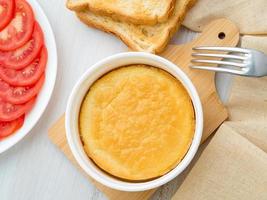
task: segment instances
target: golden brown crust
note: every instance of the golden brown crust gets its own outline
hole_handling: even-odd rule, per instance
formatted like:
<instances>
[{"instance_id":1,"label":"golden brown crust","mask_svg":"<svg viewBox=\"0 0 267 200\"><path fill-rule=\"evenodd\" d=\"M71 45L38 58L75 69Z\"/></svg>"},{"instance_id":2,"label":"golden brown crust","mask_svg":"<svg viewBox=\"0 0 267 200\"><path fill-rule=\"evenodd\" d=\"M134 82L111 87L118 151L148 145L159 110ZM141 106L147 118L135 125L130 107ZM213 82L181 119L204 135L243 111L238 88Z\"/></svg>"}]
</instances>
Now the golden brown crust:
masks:
<instances>
[{"instance_id":1,"label":"golden brown crust","mask_svg":"<svg viewBox=\"0 0 267 200\"><path fill-rule=\"evenodd\" d=\"M145 51L142 49L131 40L130 40L123 35L119 33L114 29L109 29L106 27L97 23L95 23L89 19L87 17L83 12L77 12L76 14L80 20L84 23L89 26L94 27L103 31L109 33L113 34L120 39L130 48L135 51ZM150 53L154 53L156 52L152 52Z\"/></svg>"},{"instance_id":2,"label":"golden brown crust","mask_svg":"<svg viewBox=\"0 0 267 200\"><path fill-rule=\"evenodd\" d=\"M158 54L162 52L168 44L173 35L178 31L186 15L187 11L193 7L197 0L190 0L186 6L185 5L184 13L181 14L176 24L176 26L172 27L169 31L169 36L168 34L167 39L157 46L155 48L155 53Z\"/></svg>"},{"instance_id":3,"label":"golden brown crust","mask_svg":"<svg viewBox=\"0 0 267 200\"><path fill-rule=\"evenodd\" d=\"M161 23L167 21L168 19L172 14L174 10L176 0L172 0L169 5L167 10L169 11L163 16L159 18L158 19L157 23Z\"/></svg>"},{"instance_id":4,"label":"golden brown crust","mask_svg":"<svg viewBox=\"0 0 267 200\"><path fill-rule=\"evenodd\" d=\"M163 51L171 38L178 29L180 26L184 18L187 11L193 6L196 1L197 0L188 0L187 4L185 4L180 15L179 16L176 20L175 26L170 27L166 27L170 29L169 30L162 33L166 35L162 36L160 41L158 40L153 43L151 43L150 49L146 49L140 46L131 39L125 35L121 34L116 28L109 28L103 24L97 23L91 19L87 17L86 13L82 12L78 12L76 13L80 20L86 24L97 28L109 33L113 34L119 38L130 48L135 51L147 51L153 53L159 53Z\"/></svg>"},{"instance_id":5,"label":"golden brown crust","mask_svg":"<svg viewBox=\"0 0 267 200\"><path fill-rule=\"evenodd\" d=\"M66 3L66 7L71 10L77 11L77 12L85 10L87 7L87 5L81 2L75 3L75 4L70 1L72 0L67 0Z\"/></svg>"},{"instance_id":6,"label":"golden brown crust","mask_svg":"<svg viewBox=\"0 0 267 200\"><path fill-rule=\"evenodd\" d=\"M114 11L110 9L104 9L100 7L96 7L90 4L90 2L81 2L73 3L72 0L67 0L66 6L71 10L78 12L87 9L96 14L111 17L115 20L119 20L131 23L138 25L154 25L160 22L165 22L171 14L172 14L175 3L176 0L169 0L168 5L168 6L163 14L159 16L155 15L155 16L142 15L140 14L136 15L132 15L121 12L119 10L115 11Z\"/></svg>"}]
</instances>

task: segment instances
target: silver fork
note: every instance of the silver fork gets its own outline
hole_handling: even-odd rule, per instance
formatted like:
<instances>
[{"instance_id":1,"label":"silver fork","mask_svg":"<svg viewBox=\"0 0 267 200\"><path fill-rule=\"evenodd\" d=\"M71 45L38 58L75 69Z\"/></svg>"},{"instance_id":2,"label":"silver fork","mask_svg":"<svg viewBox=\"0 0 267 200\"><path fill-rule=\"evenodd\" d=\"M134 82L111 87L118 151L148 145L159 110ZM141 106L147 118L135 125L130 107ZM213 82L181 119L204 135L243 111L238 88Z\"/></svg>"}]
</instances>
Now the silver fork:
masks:
<instances>
[{"instance_id":1,"label":"silver fork","mask_svg":"<svg viewBox=\"0 0 267 200\"><path fill-rule=\"evenodd\" d=\"M252 49L248 49L233 47L217 47L203 46L201 47L196 47L192 49L196 52L192 53L192 55L195 59L191 60L192 65L191 68L204 70L208 70L218 72L228 73L237 75L254 77L258 77L267 76L267 56L263 52ZM219 65L217 67L211 65Z\"/></svg>"}]
</instances>

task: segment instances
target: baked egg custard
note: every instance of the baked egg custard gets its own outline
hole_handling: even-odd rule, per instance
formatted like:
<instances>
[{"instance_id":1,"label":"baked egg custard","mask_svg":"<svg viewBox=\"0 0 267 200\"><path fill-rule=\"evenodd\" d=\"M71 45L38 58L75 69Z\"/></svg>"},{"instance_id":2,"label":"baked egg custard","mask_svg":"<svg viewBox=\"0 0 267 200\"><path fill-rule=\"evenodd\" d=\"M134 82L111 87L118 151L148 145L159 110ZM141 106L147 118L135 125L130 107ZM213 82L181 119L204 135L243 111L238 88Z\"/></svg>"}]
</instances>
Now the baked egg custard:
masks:
<instances>
[{"instance_id":1,"label":"baked egg custard","mask_svg":"<svg viewBox=\"0 0 267 200\"><path fill-rule=\"evenodd\" d=\"M194 109L189 95L183 85L178 80L168 73L158 68L144 65L131 65L116 69L106 74L94 82L87 93L81 106L79 118L79 126L81 139L86 153L101 169L114 176L124 179L135 181L140 181L155 178L165 174L174 168L183 158L187 152L191 144L194 135L195 127L195 122Z\"/></svg>"}]
</instances>

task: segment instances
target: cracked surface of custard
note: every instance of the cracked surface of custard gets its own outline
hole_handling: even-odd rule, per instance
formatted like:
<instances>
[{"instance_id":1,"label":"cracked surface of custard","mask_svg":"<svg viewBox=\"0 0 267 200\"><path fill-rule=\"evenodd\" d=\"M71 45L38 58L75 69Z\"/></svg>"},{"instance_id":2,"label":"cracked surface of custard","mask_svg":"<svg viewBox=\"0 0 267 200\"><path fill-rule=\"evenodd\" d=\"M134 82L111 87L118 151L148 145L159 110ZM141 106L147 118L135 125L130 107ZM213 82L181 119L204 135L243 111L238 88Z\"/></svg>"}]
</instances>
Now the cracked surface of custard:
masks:
<instances>
[{"instance_id":1,"label":"cracked surface of custard","mask_svg":"<svg viewBox=\"0 0 267 200\"><path fill-rule=\"evenodd\" d=\"M191 144L194 135L195 125L194 109L189 95L181 83L171 75L164 71L154 67L143 65L131 65L119 68L106 74L96 81L90 88L82 104L79 119L79 126L81 138L84 144L84 148L88 156L102 169L110 174L120 178L136 181L146 180L158 177L165 174L175 167L183 158L187 152Z\"/></svg>"}]
</instances>

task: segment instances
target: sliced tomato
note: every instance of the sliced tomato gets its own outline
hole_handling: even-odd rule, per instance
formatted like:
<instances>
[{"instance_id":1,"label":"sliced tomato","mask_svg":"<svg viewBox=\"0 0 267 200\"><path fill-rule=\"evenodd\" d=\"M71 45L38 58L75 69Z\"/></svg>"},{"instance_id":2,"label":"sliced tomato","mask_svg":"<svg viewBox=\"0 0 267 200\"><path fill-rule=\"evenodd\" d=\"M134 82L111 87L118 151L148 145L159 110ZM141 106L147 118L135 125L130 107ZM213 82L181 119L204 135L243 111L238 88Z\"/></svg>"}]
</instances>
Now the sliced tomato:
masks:
<instances>
[{"instance_id":1,"label":"sliced tomato","mask_svg":"<svg viewBox=\"0 0 267 200\"><path fill-rule=\"evenodd\" d=\"M3 66L0 66L0 78L6 82L7 83L14 86L26 86L35 84L40 78L43 73L44 73L47 61L47 51L45 46L44 46L41 51L39 57L34 60L30 65L20 70L18 70L7 68Z\"/></svg>"},{"instance_id":2,"label":"sliced tomato","mask_svg":"<svg viewBox=\"0 0 267 200\"><path fill-rule=\"evenodd\" d=\"M0 66L3 65L3 61L4 61L7 54L8 53L0 50Z\"/></svg>"},{"instance_id":3,"label":"sliced tomato","mask_svg":"<svg viewBox=\"0 0 267 200\"><path fill-rule=\"evenodd\" d=\"M12 121L20 117L29 111L33 106L35 102L36 98L35 96L34 98L29 101L28 102L24 104L16 105L3 101L5 100L0 99L0 121L5 122Z\"/></svg>"},{"instance_id":4,"label":"sliced tomato","mask_svg":"<svg viewBox=\"0 0 267 200\"><path fill-rule=\"evenodd\" d=\"M36 21L33 34L31 39L25 44L21 47L13 51L8 52L4 52L4 59L2 62L6 67L14 69L21 69L25 67L31 63L38 55L43 45L44 41L43 34L41 29L38 23Z\"/></svg>"},{"instance_id":5,"label":"sliced tomato","mask_svg":"<svg viewBox=\"0 0 267 200\"><path fill-rule=\"evenodd\" d=\"M27 102L38 94L42 87L45 79L45 75L43 74L39 80L35 85L29 86L23 86L13 87L3 81L0 81L0 98L5 101L14 104L22 104Z\"/></svg>"},{"instance_id":6,"label":"sliced tomato","mask_svg":"<svg viewBox=\"0 0 267 200\"><path fill-rule=\"evenodd\" d=\"M15 4L14 0L0 0L0 30L1 30L7 26L10 22L12 19L14 11Z\"/></svg>"},{"instance_id":7,"label":"sliced tomato","mask_svg":"<svg viewBox=\"0 0 267 200\"><path fill-rule=\"evenodd\" d=\"M13 19L11 21L0 33L0 50L5 51L15 50L15 49L20 47L26 43L30 38L32 34L34 22L34 15L30 5L24 0L15 0L15 15Z\"/></svg>"},{"instance_id":8,"label":"sliced tomato","mask_svg":"<svg viewBox=\"0 0 267 200\"><path fill-rule=\"evenodd\" d=\"M24 115L12 121L6 122L0 121L0 140L11 135L12 134L20 128L21 128L24 122L25 115L24 117Z\"/></svg>"}]
</instances>

